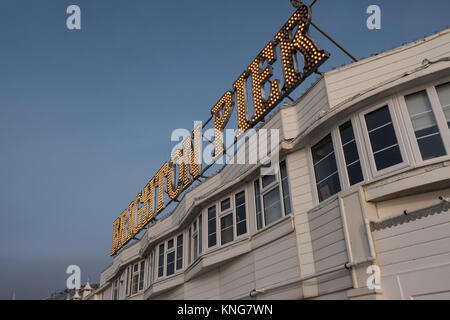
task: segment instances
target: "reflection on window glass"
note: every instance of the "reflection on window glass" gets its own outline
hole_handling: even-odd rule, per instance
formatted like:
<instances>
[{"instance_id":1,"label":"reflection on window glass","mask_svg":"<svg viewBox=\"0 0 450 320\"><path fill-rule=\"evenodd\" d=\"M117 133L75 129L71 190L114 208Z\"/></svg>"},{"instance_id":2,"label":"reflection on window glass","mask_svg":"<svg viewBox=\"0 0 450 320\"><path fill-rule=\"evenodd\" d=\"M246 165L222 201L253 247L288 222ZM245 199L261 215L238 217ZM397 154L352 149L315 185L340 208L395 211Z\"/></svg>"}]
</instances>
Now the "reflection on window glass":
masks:
<instances>
[{"instance_id":1,"label":"reflection on window glass","mask_svg":"<svg viewBox=\"0 0 450 320\"><path fill-rule=\"evenodd\" d=\"M167 254L167 276L174 274L175 256L175 252L173 251Z\"/></svg>"},{"instance_id":2,"label":"reflection on window glass","mask_svg":"<svg viewBox=\"0 0 450 320\"><path fill-rule=\"evenodd\" d=\"M228 208L229 210L231 206L230 202L230 198L228 198L222 201L221 202L221 212L226 211Z\"/></svg>"},{"instance_id":3,"label":"reflection on window glass","mask_svg":"<svg viewBox=\"0 0 450 320\"><path fill-rule=\"evenodd\" d=\"M282 217L281 203L280 198L280 192L279 187L276 187L276 188L264 195L263 198L265 217L265 224L266 226L276 221Z\"/></svg>"},{"instance_id":4,"label":"reflection on window glass","mask_svg":"<svg viewBox=\"0 0 450 320\"><path fill-rule=\"evenodd\" d=\"M259 180L255 180L257 181L254 181L255 194L256 212L257 228L258 230L262 228L263 226L261 203L261 197L260 193Z\"/></svg>"},{"instance_id":5,"label":"reflection on window glass","mask_svg":"<svg viewBox=\"0 0 450 320\"><path fill-rule=\"evenodd\" d=\"M183 235L179 235L177 238L177 255L176 268L177 270L182 269L183 265Z\"/></svg>"},{"instance_id":6,"label":"reflection on window glass","mask_svg":"<svg viewBox=\"0 0 450 320\"><path fill-rule=\"evenodd\" d=\"M280 169L281 181L283 193L283 199L284 203L285 215L289 215L292 211L291 207L290 194L288 178L287 171L286 162L284 161L280 163Z\"/></svg>"},{"instance_id":7,"label":"reflection on window glass","mask_svg":"<svg viewBox=\"0 0 450 320\"><path fill-rule=\"evenodd\" d=\"M341 190L335 155L332 142L331 135L328 135L316 145L312 147L312 155L318 193L319 201L322 201L337 193Z\"/></svg>"},{"instance_id":8,"label":"reflection on window glass","mask_svg":"<svg viewBox=\"0 0 450 320\"><path fill-rule=\"evenodd\" d=\"M190 264L192 260L191 254L192 248L192 231L191 226L188 231L188 263Z\"/></svg>"},{"instance_id":9,"label":"reflection on window glass","mask_svg":"<svg viewBox=\"0 0 450 320\"><path fill-rule=\"evenodd\" d=\"M265 175L263 176L262 177L262 182L263 188L265 188L272 183L275 182L276 178L275 175Z\"/></svg>"},{"instance_id":10,"label":"reflection on window glass","mask_svg":"<svg viewBox=\"0 0 450 320\"><path fill-rule=\"evenodd\" d=\"M144 284L144 280L145 264L145 260L143 261L141 261L140 267L139 284L139 290L143 290Z\"/></svg>"},{"instance_id":11,"label":"reflection on window glass","mask_svg":"<svg viewBox=\"0 0 450 320\"><path fill-rule=\"evenodd\" d=\"M217 241L216 226L216 208L215 206L208 208L208 247L212 247L216 245Z\"/></svg>"},{"instance_id":12,"label":"reflection on window glass","mask_svg":"<svg viewBox=\"0 0 450 320\"><path fill-rule=\"evenodd\" d=\"M228 214L220 219L221 225L221 244L223 245L232 241L233 241L233 218L232 214Z\"/></svg>"},{"instance_id":13,"label":"reflection on window glass","mask_svg":"<svg viewBox=\"0 0 450 320\"><path fill-rule=\"evenodd\" d=\"M198 219L199 219L199 232L198 230L199 234L199 254L203 253L202 252L203 241L202 234L203 236L202 231L202 226L203 222L202 220L202 216L201 213Z\"/></svg>"},{"instance_id":14,"label":"reflection on window glass","mask_svg":"<svg viewBox=\"0 0 450 320\"><path fill-rule=\"evenodd\" d=\"M396 136L388 105L377 110L365 115L366 124L369 136L377 170L382 170L400 163L403 162Z\"/></svg>"},{"instance_id":15,"label":"reflection on window glass","mask_svg":"<svg viewBox=\"0 0 450 320\"><path fill-rule=\"evenodd\" d=\"M426 160L445 155L446 153L433 111L426 91L422 91L405 97L406 102L417 141L423 160Z\"/></svg>"},{"instance_id":16,"label":"reflection on window glass","mask_svg":"<svg viewBox=\"0 0 450 320\"><path fill-rule=\"evenodd\" d=\"M450 82L445 84L444 84L437 87L436 88L440 101L442 107L446 118L449 129L450 129Z\"/></svg>"},{"instance_id":17,"label":"reflection on window glass","mask_svg":"<svg viewBox=\"0 0 450 320\"><path fill-rule=\"evenodd\" d=\"M236 228L237 236L239 236L246 233L247 232L246 219L245 197L245 192L244 191L239 193L235 195L236 207Z\"/></svg>"},{"instance_id":18,"label":"reflection on window glass","mask_svg":"<svg viewBox=\"0 0 450 320\"><path fill-rule=\"evenodd\" d=\"M158 272L158 277L162 277L164 274L164 244L161 244L159 247L159 255Z\"/></svg>"},{"instance_id":19,"label":"reflection on window glass","mask_svg":"<svg viewBox=\"0 0 450 320\"><path fill-rule=\"evenodd\" d=\"M345 159L348 176L350 185L353 185L363 181L363 176L358 152L356 142L352 125L351 121L348 122L340 126L339 128L343 150Z\"/></svg>"}]
</instances>

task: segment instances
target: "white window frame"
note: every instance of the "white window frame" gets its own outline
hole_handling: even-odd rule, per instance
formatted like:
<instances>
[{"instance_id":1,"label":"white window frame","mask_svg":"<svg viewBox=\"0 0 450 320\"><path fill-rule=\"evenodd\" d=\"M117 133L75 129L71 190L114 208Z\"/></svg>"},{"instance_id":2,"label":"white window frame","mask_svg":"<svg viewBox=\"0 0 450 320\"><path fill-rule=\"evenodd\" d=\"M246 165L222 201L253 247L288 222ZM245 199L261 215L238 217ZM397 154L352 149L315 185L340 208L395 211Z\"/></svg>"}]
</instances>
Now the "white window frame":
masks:
<instances>
[{"instance_id":1,"label":"white window frame","mask_svg":"<svg viewBox=\"0 0 450 320\"><path fill-rule=\"evenodd\" d=\"M159 280L172 277L183 272L186 265L185 260L185 237L184 232L178 234L173 237L167 239L163 242L159 243L156 247L156 253L157 259L156 278ZM183 256L182 263L182 268L177 270L177 250L178 252L177 240L178 236L183 236L182 258ZM174 273L170 275L167 274L168 258L168 254L172 253L174 251ZM159 267L160 259L159 251L162 244L164 244L164 252L163 256L164 261L163 266L163 276L158 276ZM171 248L168 247L168 243L173 239L173 247Z\"/></svg>"},{"instance_id":2,"label":"white window frame","mask_svg":"<svg viewBox=\"0 0 450 320\"><path fill-rule=\"evenodd\" d=\"M142 289L138 288L141 280L141 263L144 261L146 264L145 259L143 259L138 261L131 264L130 275L130 296L133 296L138 294L144 290L145 288L145 278L146 274L145 269L145 264L144 267L144 271L143 275L144 279L143 282L144 284ZM137 282L137 291L133 293L134 277L136 275L138 275ZM137 265L139 270L135 271L134 270L134 266Z\"/></svg>"},{"instance_id":3,"label":"white window frame","mask_svg":"<svg viewBox=\"0 0 450 320\"><path fill-rule=\"evenodd\" d=\"M204 212L204 216L206 216L206 223L205 227L206 231L206 242L205 251L210 251L220 247L219 240L219 231L220 231L218 227L219 213L218 203L214 203L214 204L209 205L205 208ZM209 216L208 211L211 207L215 207L215 219L216 231L215 229L216 237L216 244L213 246L209 247Z\"/></svg>"},{"instance_id":4,"label":"white window frame","mask_svg":"<svg viewBox=\"0 0 450 320\"><path fill-rule=\"evenodd\" d=\"M369 167L371 171L371 175L374 179L382 176L407 167L411 165L410 161L410 157L407 151L404 139L404 135L402 134L404 131L399 120L399 116L394 106L399 104L394 99L390 98L374 105L360 113L359 116L363 133L363 137L365 142L369 163ZM401 156L403 161L393 166L381 170L377 170L375 161L365 118L366 115L385 106L388 107L390 113L393 126Z\"/></svg>"},{"instance_id":5,"label":"white window frame","mask_svg":"<svg viewBox=\"0 0 450 320\"><path fill-rule=\"evenodd\" d=\"M112 300L120 300L120 278L118 277L113 281L112 286ZM115 290L117 293L117 299L115 299Z\"/></svg>"},{"instance_id":6,"label":"white window frame","mask_svg":"<svg viewBox=\"0 0 450 320\"><path fill-rule=\"evenodd\" d=\"M234 241L238 240L249 235L249 221L248 200L248 192L247 192L245 187L241 189L237 191L232 194L233 203L234 205L232 206L233 212L234 235ZM241 235L237 236L237 216L236 195L242 192L244 192L245 204L244 203L245 209L246 219L245 224L246 222L246 232Z\"/></svg>"},{"instance_id":7,"label":"white window frame","mask_svg":"<svg viewBox=\"0 0 450 320\"><path fill-rule=\"evenodd\" d=\"M218 246L222 247L234 242L236 239L235 225L234 204L233 194L228 194L228 195L224 197L220 200L218 202L217 207L219 211L217 215L218 233ZM222 244L222 236L221 219L230 214L231 214L232 219L233 237L232 241L229 242L225 244ZM224 211L222 211L221 204L221 203L226 200L229 199L230 201L230 207Z\"/></svg>"},{"instance_id":8,"label":"white window frame","mask_svg":"<svg viewBox=\"0 0 450 320\"><path fill-rule=\"evenodd\" d=\"M271 226L276 222L271 223L273 224L266 225L265 219L264 196L268 193L274 190L278 185L279 189L280 202L282 215L278 221L282 219L286 216L284 205L284 201L282 185L281 180L281 174L279 166L281 162L286 161L286 159L284 159L279 161L278 166L276 170L275 177L275 181L271 183L267 186L263 188L262 179L263 176L260 173L258 178L252 180L253 200L255 207L255 228L257 232L259 232ZM260 189L260 203L262 219L262 228L258 229L256 213L256 191L254 183L256 181L258 181ZM290 192L291 208L291 215L293 211L292 197L292 193ZM286 167L288 174L288 183L290 188L289 173L286 162Z\"/></svg>"},{"instance_id":9,"label":"white window frame","mask_svg":"<svg viewBox=\"0 0 450 320\"><path fill-rule=\"evenodd\" d=\"M311 188L313 193L313 201L314 205L322 204L332 200L330 199L335 199L339 193L343 191L346 186L344 183L343 171L346 171L345 160L344 162L343 154L344 153L340 154L340 146L342 145L340 139L340 135L337 128L333 128L326 133L314 137L311 141L307 148L308 158L308 167L311 168L310 173ZM327 136L327 135L331 135L332 143L334 151L340 185L340 192L337 193L322 201L320 201L318 191L313 158L312 151L312 147L313 147Z\"/></svg>"},{"instance_id":10,"label":"white window frame","mask_svg":"<svg viewBox=\"0 0 450 320\"><path fill-rule=\"evenodd\" d=\"M447 129L448 135L446 135L446 139L445 139L444 143L449 143L450 145L450 129L448 126L444 111L443 112L443 107L439 98L436 87L442 85L446 84L450 82L450 77L449 77L442 79L433 83L432 84L429 88L430 92L430 97L432 104L438 106L438 110L435 116L439 115L439 119L444 123L445 123L445 128Z\"/></svg>"},{"instance_id":11,"label":"white window frame","mask_svg":"<svg viewBox=\"0 0 450 320\"><path fill-rule=\"evenodd\" d=\"M192 230L191 231L190 237L188 233L188 241L192 245L188 246L188 251L190 254L191 261L187 261L187 265L190 265L194 263L203 255L205 251L204 240L205 240L204 233L205 227L203 209L200 215L196 216L192 223L190 225L188 229L188 230ZM199 228L199 224L201 218L202 220L202 234L201 239L200 238ZM195 252L195 244L194 239L196 235L197 237L197 252ZM202 243L202 251L201 253L199 252L200 246L200 239ZM194 223L196 223L196 229L194 232ZM194 257L196 253L197 257Z\"/></svg>"},{"instance_id":12,"label":"white window frame","mask_svg":"<svg viewBox=\"0 0 450 320\"><path fill-rule=\"evenodd\" d=\"M336 141L339 146L335 151L338 170L343 170L343 174L340 175L341 183L341 190L346 190L350 188L356 187L365 183L369 180L370 176L370 172L366 169L370 166L368 166L368 160L364 149L362 145L362 136L360 131L359 120L358 116L353 116L343 121L339 122L334 130L335 130ZM344 152L342 140L340 132L340 127L348 122L351 122L358 154L363 177L362 181L356 184L350 185L350 181L347 168L347 165ZM315 144L311 145L314 146ZM333 133L332 136L333 139Z\"/></svg>"},{"instance_id":13,"label":"white window frame","mask_svg":"<svg viewBox=\"0 0 450 320\"><path fill-rule=\"evenodd\" d=\"M399 105L404 119L408 137L409 137L409 142L413 151L413 158L416 165L426 165L437 162L441 162L443 159L447 158L450 153L450 145L448 140L449 130L447 123L444 121L445 127L443 127L442 119L445 121L445 116L439 101L436 90L435 91L437 98L437 104L434 98L432 89L435 87L428 85L426 86L416 87L403 92L398 95ZM422 92L425 91L430 102L433 114L435 118L442 140L446 154L446 155L426 160L423 160L414 130L408 109L405 96L416 93Z\"/></svg>"}]
</instances>

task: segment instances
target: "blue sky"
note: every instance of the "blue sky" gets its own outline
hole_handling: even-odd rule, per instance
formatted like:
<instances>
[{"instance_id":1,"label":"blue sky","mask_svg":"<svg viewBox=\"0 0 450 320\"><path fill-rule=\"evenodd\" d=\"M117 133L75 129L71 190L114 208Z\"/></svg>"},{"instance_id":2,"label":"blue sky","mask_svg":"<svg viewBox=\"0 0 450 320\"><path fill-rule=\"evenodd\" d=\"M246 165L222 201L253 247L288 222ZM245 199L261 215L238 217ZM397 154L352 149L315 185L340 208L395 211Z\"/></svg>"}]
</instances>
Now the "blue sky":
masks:
<instances>
[{"instance_id":1,"label":"blue sky","mask_svg":"<svg viewBox=\"0 0 450 320\"><path fill-rule=\"evenodd\" d=\"M83 282L89 279L98 282L100 272L112 261L109 256L113 221L168 158L174 143L169 140L173 129L180 128L192 129L194 120L207 120L210 109L295 11L288 0L192 0L188 1L118 0L1 0L0 8L0 299L9 299L15 290L17 298L42 298L57 290L65 289L66 267L74 263L81 267ZM374 53L389 49L444 29L449 23L450 2L446 0L417 1L355 0L319 0L313 8L313 21L335 38L357 58L368 57ZM328 50L332 56L320 69L324 72L351 61L323 37L312 29L313 37L322 49ZM82 30L72 32L66 28L66 8L72 4L80 5L82 13ZM373 3L382 8L382 30L371 31L366 28L366 8ZM296 99L306 89L306 83L291 95Z\"/></svg>"}]
</instances>

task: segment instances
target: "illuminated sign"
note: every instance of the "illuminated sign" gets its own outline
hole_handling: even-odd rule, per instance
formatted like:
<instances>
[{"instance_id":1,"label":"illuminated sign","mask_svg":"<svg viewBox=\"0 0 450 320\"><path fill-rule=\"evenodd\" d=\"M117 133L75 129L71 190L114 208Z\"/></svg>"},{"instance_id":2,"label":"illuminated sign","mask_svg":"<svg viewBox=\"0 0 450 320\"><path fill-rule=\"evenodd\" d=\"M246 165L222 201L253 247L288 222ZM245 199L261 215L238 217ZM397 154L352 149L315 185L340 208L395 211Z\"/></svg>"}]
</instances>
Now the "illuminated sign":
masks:
<instances>
[{"instance_id":1,"label":"illuminated sign","mask_svg":"<svg viewBox=\"0 0 450 320\"><path fill-rule=\"evenodd\" d=\"M223 155L223 132L228 122L236 103L237 109L238 137L255 126L312 73L316 71L318 67L328 59L329 53L319 49L315 43L309 38L308 31L311 20L311 12L309 7L302 4L288 21L275 36L273 40L269 42L234 83L231 90L226 92L210 110L214 121L214 160ZM183 142L183 148L173 152L169 161L164 164L136 197L114 222L111 255L115 254L166 207L165 192L172 201L177 199L201 174L201 165L200 152L202 137L202 125L197 125L194 130L192 135ZM276 60L276 49L279 45L284 81L282 85L279 79L271 80L273 73L272 66ZM251 78L251 88L253 100L253 115L248 115L247 98L247 81ZM299 70L296 54L298 53L303 57L304 66L303 70ZM265 86L269 81L270 87L270 92L265 92ZM265 62L268 66L263 69Z\"/></svg>"}]
</instances>

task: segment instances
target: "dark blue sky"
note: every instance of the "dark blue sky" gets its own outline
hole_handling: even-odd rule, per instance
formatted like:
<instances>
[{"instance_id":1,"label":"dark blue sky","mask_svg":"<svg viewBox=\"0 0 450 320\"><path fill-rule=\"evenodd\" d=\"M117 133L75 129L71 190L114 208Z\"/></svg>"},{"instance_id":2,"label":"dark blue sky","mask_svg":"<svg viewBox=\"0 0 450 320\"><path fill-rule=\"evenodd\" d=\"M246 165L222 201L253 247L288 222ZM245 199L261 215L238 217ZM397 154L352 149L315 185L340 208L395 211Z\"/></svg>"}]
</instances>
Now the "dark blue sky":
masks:
<instances>
[{"instance_id":1,"label":"dark blue sky","mask_svg":"<svg viewBox=\"0 0 450 320\"><path fill-rule=\"evenodd\" d=\"M57 290L65 289L65 269L70 263L81 266L83 283L88 277L98 282L100 271L112 261L109 256L113 221L168 158L174 144L169 139L174 128L192 129L194 120L207 120L210 109L294 12L288 0L192 0L188 1L118 0L1 0L0 8L0 298L9 299L15 290L17 298L42 298ZM355 0L319 0L313 9L313 20L358 58L395 47L443 29L449 24L450 1L446 0L417 1ZM351 62L329 42L313 30L313 37L321 47L333 55L320 70L325 71ZM366 28L366 8L371 4L379 4L382 10L382 31L371 31ZM66 7L72 4L80 5L82 12L82 31L69 31L66 27ZM291 95L296 98L304 91L304 85Z\"/></svg>"}]
</instances>

